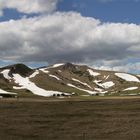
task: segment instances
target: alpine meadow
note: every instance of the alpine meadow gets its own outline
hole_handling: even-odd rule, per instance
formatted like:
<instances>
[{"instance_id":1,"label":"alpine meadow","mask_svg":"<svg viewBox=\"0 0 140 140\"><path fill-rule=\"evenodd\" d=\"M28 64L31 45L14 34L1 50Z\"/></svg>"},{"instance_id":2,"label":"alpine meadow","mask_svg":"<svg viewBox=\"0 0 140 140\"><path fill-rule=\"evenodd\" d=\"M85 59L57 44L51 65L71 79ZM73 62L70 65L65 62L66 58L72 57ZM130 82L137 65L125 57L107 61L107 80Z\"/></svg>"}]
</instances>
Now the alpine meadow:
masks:
<instances>
[{"instance_id":1,"label":"alpine meadow","mask_svg":"<svg viewBox=\"0 0 140 140\"><path fill-rule=\"evenodd\" d=\"M140 0L0 0L0 127L0 140L79 140L140 140L140 55L140 20L139 16L140 10Z\"/></svg>"}]
</instances>

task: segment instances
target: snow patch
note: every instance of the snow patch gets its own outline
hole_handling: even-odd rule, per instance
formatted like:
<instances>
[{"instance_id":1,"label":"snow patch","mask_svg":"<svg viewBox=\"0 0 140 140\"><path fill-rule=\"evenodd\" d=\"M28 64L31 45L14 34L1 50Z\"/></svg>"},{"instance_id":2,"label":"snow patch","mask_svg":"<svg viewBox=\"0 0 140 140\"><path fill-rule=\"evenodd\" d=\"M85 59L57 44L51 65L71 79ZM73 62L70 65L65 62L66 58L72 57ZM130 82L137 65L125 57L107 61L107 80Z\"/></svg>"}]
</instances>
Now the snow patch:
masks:
<instances>
[{"instance_id":1,"label":"snow patch","mask_svg":"<svg viewBox=\"0 0 140 140\"><path fill-rule=\"evenodd\" d=\"M41 70L43 72L48 74L49 72L49 71L45 69L47 68L40 68L42 69L38 69Z\"/></svg>"},{"instance_id":2,"label":"snow patch","mask_svg":"<svg viewBox=\"0 0 140 140\"><path fill-rule=\"evenodd\" d=\"M96 88L94 89L97 91L102 92L103 90L104 89Z\"/></svg>"},{"instance_id":3,"label":"snow patch","mask_svg":"<svg viewBox=\"0 0 140 140\"><path fill-rule=\"evenodd\" d=\"M4 70L1 72L3 75L5 79L10 80L11 80L11 77L9 75L10 70L9 69L5 69L7 70Z\"/></svg>"},{"instance_id":4,"label":"snow patch","mask_svg":"<svg viewBox=\"0 0 140 140\"><path fill-rule=\"evenodd\" d=\"M91 86L86 83L80 81L80 80L73 78L72 79L72 80L78 82L83 85L89 87L87 88L93 89Z\"/></svg>"},{"instance_id":5,"label":"snow patch","mask_svg":"<svg viewBox=\"0 0 140 140\"><path fill-rule=\"evenodd\" d=\"M94 95L92 94L97 94L97 92L93 91L87 90L77 87L76 86L71 84L68 84L66 85L77 89L88 93Z\"/></svg>"},{"instance_id":6,"label":"snow patch","mask_svg":"<svg viewBox=\"0 0 140 140\"><path fill-rule=\"evenodd\" d=\"M102 80L99 81L95 80L94 83L95 83L99 86L105 89L107 89L115 85L112 81L109 81L104 83L100 83L101 81Z\"/></svg>"},{"instance_id":7,"label":"snow patch","mask_svg":"<svg viewBox=\"0 0 140 140\"><path fill-rule=\"evenodd\" d=\"M87 70L91 76L97 76L101 74L97 72L92 71L94 70L88 69Z\"/></svg>"},{"instance_id":8,"label":"snow patch","mask_svg":"<svg viewBox=\"0 0 140 140\"><path fill-rule=\"evenodd\" d=\"M61 79L54 75L50 74L49 76L54 78L58 80L62 80Z\"/></svg>"},{"instance_id":9,"label":"snow patch","mask_svg":"<svg viewBox=\"0 0 140 140\"><path fill-rule=\"evenodd\" d=\"M22 87L13 86L13 89L19 90L20 89L24 89L26 88Z\"/></svg>"},{"instance_id":10,"label":"snow patch","mask_svg":"<svg viewBox=\"0 0 140 140\"><path fill-rule=\"evenodd\" d=\"M1 89L0 88L0 93L8 93L8 92Z\"/></svg>"},{"instance_id":11,"label":"snow patch","mask_svg":"<svg viewBox=\"0 0 140 140\"><path fill-rule=\"evenodd\" d=\"M44 72L48 71L47 70L47 69L60 67L61 66L65 64L63 63L58 63L60 64L55 64L46 68L41 68L40 70Z\"/></svg>"},{"instance_id":12,"label":"snow patch","mask_svg":"<svg viewBox=\"0 0 140 140\"><path fill-rule=\"evenodd\" d=\"M106 82L102 84L101 84L103 88L105 88L106 89L111 87L115 85L112 81L108 81L110 82Z\"/></svg>"},{"instance_id":13,"label":"snow patch","mask_svg":"<svg viewBox=\"0 0 140 140\"><path fill-rule=\"evenodd\" d=\"M39 72L37 69L33 74L29 76L29 78L33 78L40 73Z\"/></svg>"},{"instance_id":14,"label":"snow patch","mask_svg":"<svg viewBox=\"0 0 140 140\"><path fill-rule=\"evenodd\" d=\"M107 76L105 76L105 80L106 80L111 76L109 75Z\"/></svg>"},{"instance_id":15,"label":"snow patch","mask_svg":"<svg viewBox=\"0 0 140 140\"><path fill-rule=\"evenodd\" d=\"M0 93L2 94L6 94L17 95L17 93L8 92L4 90L0 89Z\"/></svg>"},{"instance_id":16,"label":"snow patch","mask_svg":"<svg viewBox=\"0 0 140 140\"><path fill-rule=\"evenodd\" d=\"M97 84L102 82L102 80L94 80L94 84L95 82Z\"/></svg>"},{"instance_id":17,"label":"snow patch","mask_svg":"<svg viewBox=\"0 0 140 140\"><path fill-rule=\"evenodd\" d=\"M52 67L54 68L59 67L65 64L63 63L59 63L61 64L54 64Z\"/></svg>"},{"instance_id":18,"label":"snow patch","mask_svg":"<svg viewBox=\"0 0 140 140\"><path fill-rule=\"evenodd\" d=\"M124 91L135 90L139 88L137 87L130 87L123 90Z\"/></svg>"},{"instance_id":19,"label":"snow patch","mask_svg":"<svg viewBox=\"0 0 140 140\"><path fill-rule=\"evenodd\" d=\"M115 73L115 75L124 80L132 82L140 82L138 78L132 75L124 73Z\"/></svg>"}]
</instances>

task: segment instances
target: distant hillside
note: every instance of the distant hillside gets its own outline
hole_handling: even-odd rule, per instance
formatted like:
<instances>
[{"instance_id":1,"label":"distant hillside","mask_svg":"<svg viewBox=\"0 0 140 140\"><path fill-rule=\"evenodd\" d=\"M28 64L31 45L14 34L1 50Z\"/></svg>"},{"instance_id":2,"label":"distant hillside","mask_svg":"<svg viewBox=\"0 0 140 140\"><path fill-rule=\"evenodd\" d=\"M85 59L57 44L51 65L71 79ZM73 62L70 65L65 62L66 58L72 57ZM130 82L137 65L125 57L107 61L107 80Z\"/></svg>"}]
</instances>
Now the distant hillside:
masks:
<instances>
[{"instance_id":1,"label":"distant hillside","mask_svg":"<svg viewBox=\"0 0 140 140\"><path fill-rule=\"evenodd\" d=\"M55 96L89 96L93 95L102 96L112 96L116 95L120 96L125 95L139 95L140 93L140 79L139 75L136 75L125 73L110 71L97 70L89 67L85 65L77 65L69 63L64 63L66 64L56 64L46 67L38 68L36 69L32 69L23 64L17 64L8 66L1 68L0 69L0 89L3 91L9 92L7 91L18 93L19 95L26 94L26 95L33 94L46 97Z\"/></svg>"}]
</instances>

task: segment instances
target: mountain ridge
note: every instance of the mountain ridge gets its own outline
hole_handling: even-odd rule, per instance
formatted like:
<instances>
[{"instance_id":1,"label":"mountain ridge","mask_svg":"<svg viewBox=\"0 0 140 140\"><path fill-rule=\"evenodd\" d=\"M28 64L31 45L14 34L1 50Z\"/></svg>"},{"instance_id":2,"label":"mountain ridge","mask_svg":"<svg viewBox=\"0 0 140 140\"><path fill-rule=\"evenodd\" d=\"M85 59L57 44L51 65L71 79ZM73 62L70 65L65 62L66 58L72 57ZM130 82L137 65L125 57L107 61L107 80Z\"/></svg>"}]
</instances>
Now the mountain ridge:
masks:
<instances>
[{"instance_id":1,"label":"mountain ridge","mask_svg":"<svg viewBox=\"0 0 140 140\"><path fill-rule=\"evenodd\" d=\"M140 78L138 75L121 72L111 71L99 70L91 68L85 65L78 65L70 63L59 63L61 64L56 64L39 68L33 69L30 68L23 64L17 64L11 65L1 68L0 69L0 89L1 89L7 92L13 92L18 93L22 96L22 93L29 94L34 94L36 95L48 97L53 96L71 96L75 95L82 96L89 96L93 95L106 96L111 96L118 95L116 96L129 95L139 95L140 93Z\"/></svg>"}]
</instances>

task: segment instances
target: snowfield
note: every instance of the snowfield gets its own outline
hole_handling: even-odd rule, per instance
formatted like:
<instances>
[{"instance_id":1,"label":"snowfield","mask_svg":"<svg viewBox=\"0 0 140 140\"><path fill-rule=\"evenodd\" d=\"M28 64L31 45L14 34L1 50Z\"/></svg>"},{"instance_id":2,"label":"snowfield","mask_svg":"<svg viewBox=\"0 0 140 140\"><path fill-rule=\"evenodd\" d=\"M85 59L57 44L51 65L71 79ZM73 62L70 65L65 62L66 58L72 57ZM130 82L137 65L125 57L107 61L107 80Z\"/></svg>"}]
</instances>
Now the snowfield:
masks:
<instances>
[{"instance_id":1,"label":"snowfield","mask_svg":"<svg viewBox=\"0 0 140 140\"><path fill-rule=\"evenodd\" d=\"M29 80L30 79L26 77L26 78L23 77L18 74L13 74L13 79L16 81L14 82L20 85L18 86L21 86L22 90L24 88L29 90L34 94L41 96L48 97L56 95L60 95L64 94L67 95L71 95L68 93L64 93L56 91L48 91L38 87L32 82ZM20 89L20 87L18 88Z\"/></svg>"},{"instance_id":2,"label":"snowfield","mask_svg":"<svg viewBox=\"0 0 140 140\"><path fill-rule=\"evenodd\" d=\"M132 75L124 73L115 73L115 75L124 80L132 82L140 82L138 78Z\"/></svg>"},{"instance_id":3,"label":"snowfield","mask_svg":"<svg viewBox=\"0 0 140 140\"><path fill-rule=\"evenodd\" d=\"M123 90L124 91L135 90L139 88L137 87L130 87Z\"/></svg>"},{"instance_id":4,"label":"snowfield","mask_svg":"<svg viewBox=\"0 0 140 140\"><path fill-rule=\"evenodd\" d=\"M91 76L97 76L101 74L97 72L92 71L94 70L88 69L87 70Z\"/></svg>"}]
</instances>

